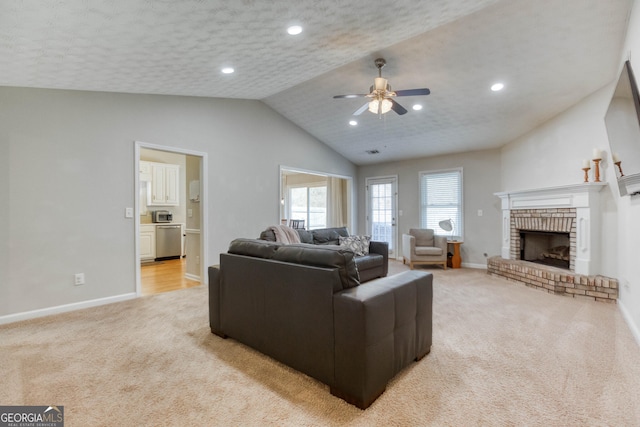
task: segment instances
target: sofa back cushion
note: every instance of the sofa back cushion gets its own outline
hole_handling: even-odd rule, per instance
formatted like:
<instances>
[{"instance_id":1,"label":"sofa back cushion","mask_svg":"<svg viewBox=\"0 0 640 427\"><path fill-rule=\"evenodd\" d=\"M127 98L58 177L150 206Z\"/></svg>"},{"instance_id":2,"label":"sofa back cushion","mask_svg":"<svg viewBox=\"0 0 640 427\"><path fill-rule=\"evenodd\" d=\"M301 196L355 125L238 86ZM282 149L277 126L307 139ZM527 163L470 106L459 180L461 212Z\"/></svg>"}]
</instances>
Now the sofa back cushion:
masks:
<instances>
[{"instance_id":1,"label":"sofa back cushion","mask_svg":"<svg viewBox=\"0 0 640 427\"><path fill-rule=\"evenodd\" d=\"M343 289L351 288L359 285L360 283L353 252L337 246L327 245L314 245L300 244L281 245L273 255L272 259L280 261L326 268L337 268L339 273Z\"/></svg>"},{"instance_id":2,"label":"sofa back cushion","mask_svg":"<svg viewBox=\"0 0 640 427\"><path fill-rule=\"evenodd\" d=\"M434 230L430 229L410 229L409 234L415 236L415 246L421 246L434 247Z\"/></svg>"},{"instance_id":3,"label":"sofa back cushion","mask_svg":"<svg viewBox=\"0 0 640 427\"><path fill-rule=\"evenodd\" d=\"M278 242L264 240L241 238L239 238L232 241L229 248L228 253L239 255L243 255L267 259L271 259L277 250L284 245Z\"/></svg>"},{"instance_id":4,"label":"sofa back cushion","mask_svg":"<svg viewBox=\"0 0 640 427\"><path fill-rule=\"evenodd\" d=\"M313 244L314 242L313 236L313 232L309 230L300 229L296 229L300 237L301 243Z\"/></svg>"},{"instance_id":5,"label":"sofa back cushion","mask_svg":"<svg viewBox=\"0 0 640 427\"><path fill-rule=\"evenodd\" d=\"M267 228L267 229L261 232L259 238L260 240L264 240L274 242L276 241L275 233L274 232L271 228Z\"/></svg>"},{"instance_id":6,"label":"sofa back cushion","mask_svg":"<svg viewBox=\"0 0 640 427\"><path fill-rule=\"evenodd\" d=\"M323 229L311 230L313 237L313 243L319 245L340 245L339 238L340 236L344 237L348 237L349 233L346 227L336 227L334 228L327 228Z\"/></svg>"}]
</instances>

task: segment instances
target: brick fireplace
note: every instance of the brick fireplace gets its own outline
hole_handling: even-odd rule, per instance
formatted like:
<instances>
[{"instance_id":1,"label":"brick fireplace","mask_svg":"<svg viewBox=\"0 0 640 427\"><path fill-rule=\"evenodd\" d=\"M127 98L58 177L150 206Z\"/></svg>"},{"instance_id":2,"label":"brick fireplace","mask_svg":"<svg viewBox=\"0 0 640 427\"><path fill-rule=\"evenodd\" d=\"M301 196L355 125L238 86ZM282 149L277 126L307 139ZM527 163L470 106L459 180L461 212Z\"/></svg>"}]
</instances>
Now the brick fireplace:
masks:
<instances>
[{"instance_id":1,"label":"brick fireplace","mask_svg":"<svg viewBox=\"0 0 640 427\"><path fill-rule=\"evenodd\" d=\"M501 257L491 257L488 262L488 274L500 276L557 294L594 299L602 301L615 302L618 294L617 280L598 275L600 267L600 210L599 193L606 183L586 183L576 185L511 192L495 193L502 201L502 244Z\"/></svg>"}]
</instances>

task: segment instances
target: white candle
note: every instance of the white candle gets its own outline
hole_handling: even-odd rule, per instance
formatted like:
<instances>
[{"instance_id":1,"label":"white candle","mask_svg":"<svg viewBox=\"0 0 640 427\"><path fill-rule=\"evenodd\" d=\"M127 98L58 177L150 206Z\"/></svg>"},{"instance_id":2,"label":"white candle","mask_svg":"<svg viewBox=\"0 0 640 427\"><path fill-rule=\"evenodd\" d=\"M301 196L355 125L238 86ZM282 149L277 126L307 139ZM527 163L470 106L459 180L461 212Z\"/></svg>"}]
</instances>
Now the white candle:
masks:
<instances>
[{"instance_id":1,"label":"white candle","mask_svg":"<svg viewBox=\"0 0 640 427\"><path fill-rule=\"evenodd\" d=\"M586 168L590 168L590 161L591 160L585 159L583 161L583 169Z\"/></svg>"},{"instance_id":2,"label":"white candle","mask_svg":"<svg viewBox=\"0 0 640 427\"><path fill-rule=\"evenodd\" d=\"M594 148L593 151L593 155L592 159L601 159L601 152L598 148Z\"/></svg>"},{"instance_id":3,"label":"white candle","mask_svg":"<svg viewBox=\"0 0 640 427\"><path fill-rule=\"evenodd\" d=\"M612 156L614 164L615 163L619 162L620 160L617 153L613 153Z\"/></svg>"}]
</instances>

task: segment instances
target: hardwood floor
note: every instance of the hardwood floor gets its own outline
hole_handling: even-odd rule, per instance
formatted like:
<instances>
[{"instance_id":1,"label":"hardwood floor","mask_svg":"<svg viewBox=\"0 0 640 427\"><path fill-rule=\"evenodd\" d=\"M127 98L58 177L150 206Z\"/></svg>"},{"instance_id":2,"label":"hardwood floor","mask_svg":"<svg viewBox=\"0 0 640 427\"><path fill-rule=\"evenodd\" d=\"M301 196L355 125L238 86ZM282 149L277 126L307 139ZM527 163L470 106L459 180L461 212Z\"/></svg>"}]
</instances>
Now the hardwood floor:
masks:
<instances>
[{"instance_id":1,"label":"hardwood floor","mask_svg":"<svg viewBox=\"0 0 640 427\"><path fill-rule=\"evenodd\" d=\"M186 264L186 258L167 260L141 265L141 283L142 295L148 295L188 288L200 285L201 282L185 278Z\"/></svg>"}]
</instances>

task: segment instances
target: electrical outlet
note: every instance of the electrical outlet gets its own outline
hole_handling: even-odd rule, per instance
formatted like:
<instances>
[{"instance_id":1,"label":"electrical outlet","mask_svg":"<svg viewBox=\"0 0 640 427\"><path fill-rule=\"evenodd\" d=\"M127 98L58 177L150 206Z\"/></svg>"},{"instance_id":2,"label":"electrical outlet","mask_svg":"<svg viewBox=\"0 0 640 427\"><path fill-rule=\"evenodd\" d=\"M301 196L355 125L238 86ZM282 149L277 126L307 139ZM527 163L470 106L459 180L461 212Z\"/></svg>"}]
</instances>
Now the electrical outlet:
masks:
<instances>
[{"instance_id":1,"label":"electrical outlet","mask_svg":"<svg viewBox=\"0 0 640 427\"><path fill-rule=\"evenodd\" d=\"M84 273L76 273L74 277L74 285L78 286L79 285L84 285L85 283L85 277Z\"/></svg>"}]
</instances>

